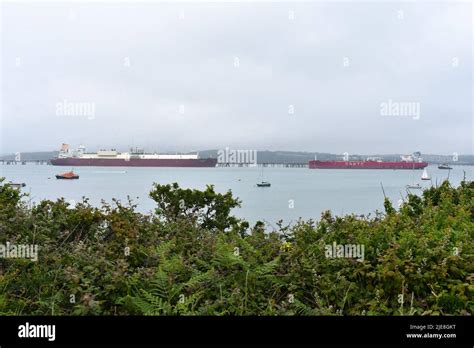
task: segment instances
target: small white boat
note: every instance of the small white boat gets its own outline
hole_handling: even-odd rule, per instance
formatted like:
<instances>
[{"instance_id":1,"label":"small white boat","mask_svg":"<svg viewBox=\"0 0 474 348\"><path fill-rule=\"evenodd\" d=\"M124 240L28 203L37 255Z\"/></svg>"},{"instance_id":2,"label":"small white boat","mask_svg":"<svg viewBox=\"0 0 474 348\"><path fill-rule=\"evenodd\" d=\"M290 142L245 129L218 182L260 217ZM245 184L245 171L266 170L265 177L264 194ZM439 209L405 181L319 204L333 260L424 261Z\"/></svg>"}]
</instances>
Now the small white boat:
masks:
<instances>
[{"instance_id":1,"label":"small white boat","mask_svg":"<svg viewBox=\"0 0 474 348\"><path fill-rule=\"evenodd\" d=\"M439 164L438 169L446 169L450 170L453 168L448 165L449 164L444 163L440 165Z\"/></svg>"},{"instance_id":2,"label":"small white boat","mask_svg":"<svg viewBox=\"0 0 474 348\"><path fill-rule=\"evenodd\" d=\"M415 169L413 166L412 177L412 182L414 183L406 185L407 190L412 189L422 189L422 186L418 183L415 182Z\"/></svg>"},{"instance_id":3,"label":"small white boat","mask_svg":"<svg viewBox=\"0 0 474 348\"><path fill-rule=\"evenodd\" d=\"M26 184L24 183L15 183L10 181L9 184L12 188L20 189L21 188L26 186Z\"/></svg>"},{"instance_id":4,"label":"small white boat","mask_svg":"<svg viewBox=\"0 0 474 348\"><path fill-rule=\"evenodd\" d=\"M421 180L431 180L431 178L428 173L426 169L426 167L423 171L421 178Z\"/></svg>"},{"instance_id":5,"label":"small white boat","mask_svg":"<svg viewBox=\"0 0 474 348\"><path fill-rule=\"evenodd\" d=\"M422 189L422 186L418 183L414 184L416 183L410 185L406 185L406 188L409 189Z\"/></svg>"}]
</instances>

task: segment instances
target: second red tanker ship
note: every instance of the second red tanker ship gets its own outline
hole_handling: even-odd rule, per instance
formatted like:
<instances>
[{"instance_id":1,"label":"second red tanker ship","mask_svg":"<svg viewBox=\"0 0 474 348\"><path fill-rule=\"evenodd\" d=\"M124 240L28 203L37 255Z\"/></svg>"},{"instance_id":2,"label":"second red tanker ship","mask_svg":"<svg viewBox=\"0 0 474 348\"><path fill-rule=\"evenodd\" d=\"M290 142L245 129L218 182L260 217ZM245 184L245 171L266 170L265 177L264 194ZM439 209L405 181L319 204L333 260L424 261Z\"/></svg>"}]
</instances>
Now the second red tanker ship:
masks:
<instances>
[{"instance_id":1,"label":"second red tanker ship","mask_svg":"<svg viewBox=\"0 0 474 348\"><path fill-rule=\"evenodd\" d=\"M419 157L416 161L412 156L401 156L401 161L386 161L376 158L369 158L366 160L359 160L355 161L351 160L333 161L329 161L311 160L308 164L310 169L405 169L409 170L418 169L422 169L428 166L428 162L423 162Z\"/></svg>"}]
</instances>

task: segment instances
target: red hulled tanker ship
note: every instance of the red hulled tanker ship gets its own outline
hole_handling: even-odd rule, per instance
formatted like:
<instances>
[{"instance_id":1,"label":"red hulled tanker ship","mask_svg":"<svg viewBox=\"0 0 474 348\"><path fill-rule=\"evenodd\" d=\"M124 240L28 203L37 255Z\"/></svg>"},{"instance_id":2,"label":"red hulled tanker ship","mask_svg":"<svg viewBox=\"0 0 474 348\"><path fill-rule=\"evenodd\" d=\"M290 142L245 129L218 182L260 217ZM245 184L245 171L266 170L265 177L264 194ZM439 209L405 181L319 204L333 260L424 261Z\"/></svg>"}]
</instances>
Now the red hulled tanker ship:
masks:
<instances>
[{"instance_id":1,"label":"red hulled tanker ship","mask_svg":"<svg viewBox=\"0 0 474 348\"><path fill-rule=\"evenodd\" d=\"M419 158L415 160L413 156L409 155L407 156L401 156L401 161L386 161L376 158L369 158L366 160L358 160L354 161L349 159L340 161L328 161L312 160L308 163L310 169L404 169L409 170L418 169L422 169L428 166L428 163L424 162Z\"/></svg>"},{"instance_id":2,"label":"red hulled tanker ship","mask_svg":"<svg viewBox=\"0 0 474 348\"><path fill-rule=\"evenodd\" d=\"M217 163L217 159L211 158L199 158L199 154L179 154L175 155L169 154L146 153L140 149L131 150L130 152L119 152L114 149L110 150L101 150L96 153L85 153L85 147L81 145L76 151L71 151L68 144L63 144L59 153L58 157L51 160L51 165L66 166L87 166L142 167L215 167Z\"/></svg>"}]
</instances>

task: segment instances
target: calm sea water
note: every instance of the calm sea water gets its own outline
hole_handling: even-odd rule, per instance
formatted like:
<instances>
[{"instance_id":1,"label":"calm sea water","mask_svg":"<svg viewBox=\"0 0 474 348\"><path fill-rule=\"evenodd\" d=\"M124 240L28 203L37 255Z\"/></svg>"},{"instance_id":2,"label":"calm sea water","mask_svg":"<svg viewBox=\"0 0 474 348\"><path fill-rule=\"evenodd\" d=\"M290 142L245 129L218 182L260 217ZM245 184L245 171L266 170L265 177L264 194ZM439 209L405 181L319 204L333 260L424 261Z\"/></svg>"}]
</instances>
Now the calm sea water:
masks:
<instances>
[{"instance_id":1,"label":"calm sea water","mask_svg":"<svg viewBox=\"0 0 474 348\"><path fill-rule=\"evenodd\" d=\"M23 182L27 184L22 191L31 193L32 203L44 199L55 199L63 196L67 201L79 202L83 196L90 198L92 204L99 205L102 199L111 203L112 197L126 202L128 194L138 205L138 209L143 212L149 212L155 208L155 203L147 196L154 182L164 184L176 182L183 188L205 189L206 184L213 184L218 192L232 191L242 202L242 207L235 210L234 214L253 223L259 219L272 225L281 218L286 223L294 222L300 217L318 219L322 211L330 209L337 215L350 213L367 214L383 209L383 195L380 183L382 182L387 195L396 207L402 195L406 197L406 185L417 181L425 187L432 185L429 181L420 181L422 171L388 170L312 170L305 168L265 168L264 179L271 182L272 186L268 188L260 188L255 185L259 179L261 172L260 168L175 168L77 167L74 171L80 175L80 180L56 180L55 175L71 168L46 165L28 164L24 165L0 165L0 176L14 182ZM462 180L464 169L467 179L473 180L473 166L456 166L450 172L450 182L456 186ZM428 171L432 178L433 184L447 178L448 170L440 170L435 166L428 166Z\"/></svg>"}]
</instances>

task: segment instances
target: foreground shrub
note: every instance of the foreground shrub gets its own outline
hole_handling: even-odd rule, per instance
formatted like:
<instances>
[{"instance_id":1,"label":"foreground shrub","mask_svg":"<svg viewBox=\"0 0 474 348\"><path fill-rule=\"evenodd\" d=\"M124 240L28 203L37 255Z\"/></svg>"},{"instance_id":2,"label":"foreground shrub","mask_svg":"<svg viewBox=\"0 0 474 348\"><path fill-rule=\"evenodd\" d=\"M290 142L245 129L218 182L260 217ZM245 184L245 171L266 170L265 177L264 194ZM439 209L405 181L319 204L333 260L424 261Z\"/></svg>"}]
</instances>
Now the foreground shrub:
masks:
<instances>
[{"instance_id":1,"label":"foreground shrub","mask_svg":"<svg viewBox=\"0 0 474 348\"><path fill-rule=\"evenodd\" d=\"M19 258L0 258L0 313L4 315L130 315L468 315L473 313L474 247L474 183L465 181L455 189L447 182L424 191L422 196L409 195L398 211L386 200L384 213L378 213L373 217L349 215L337 218L329 212L323 213L319 221L300 221L293 226L284 226L280 223L277 231L267 231L260 221L251 229L248 223L232 216L230 211L241 203L229 193L219 194L210 185L203 191L182 189L177 185L155 185L149 196L157 202L155 214L145 215L137 212L134 204L115 201L97 208L90 205L87 199L73 206L61 199L54 201L45 200L32 207L27 206L18 191L2 181L0 185L0 244L39 244L38 261ZM335 252L339 246L344 247L340 255Z\"/></svg>"}]
</instances>

